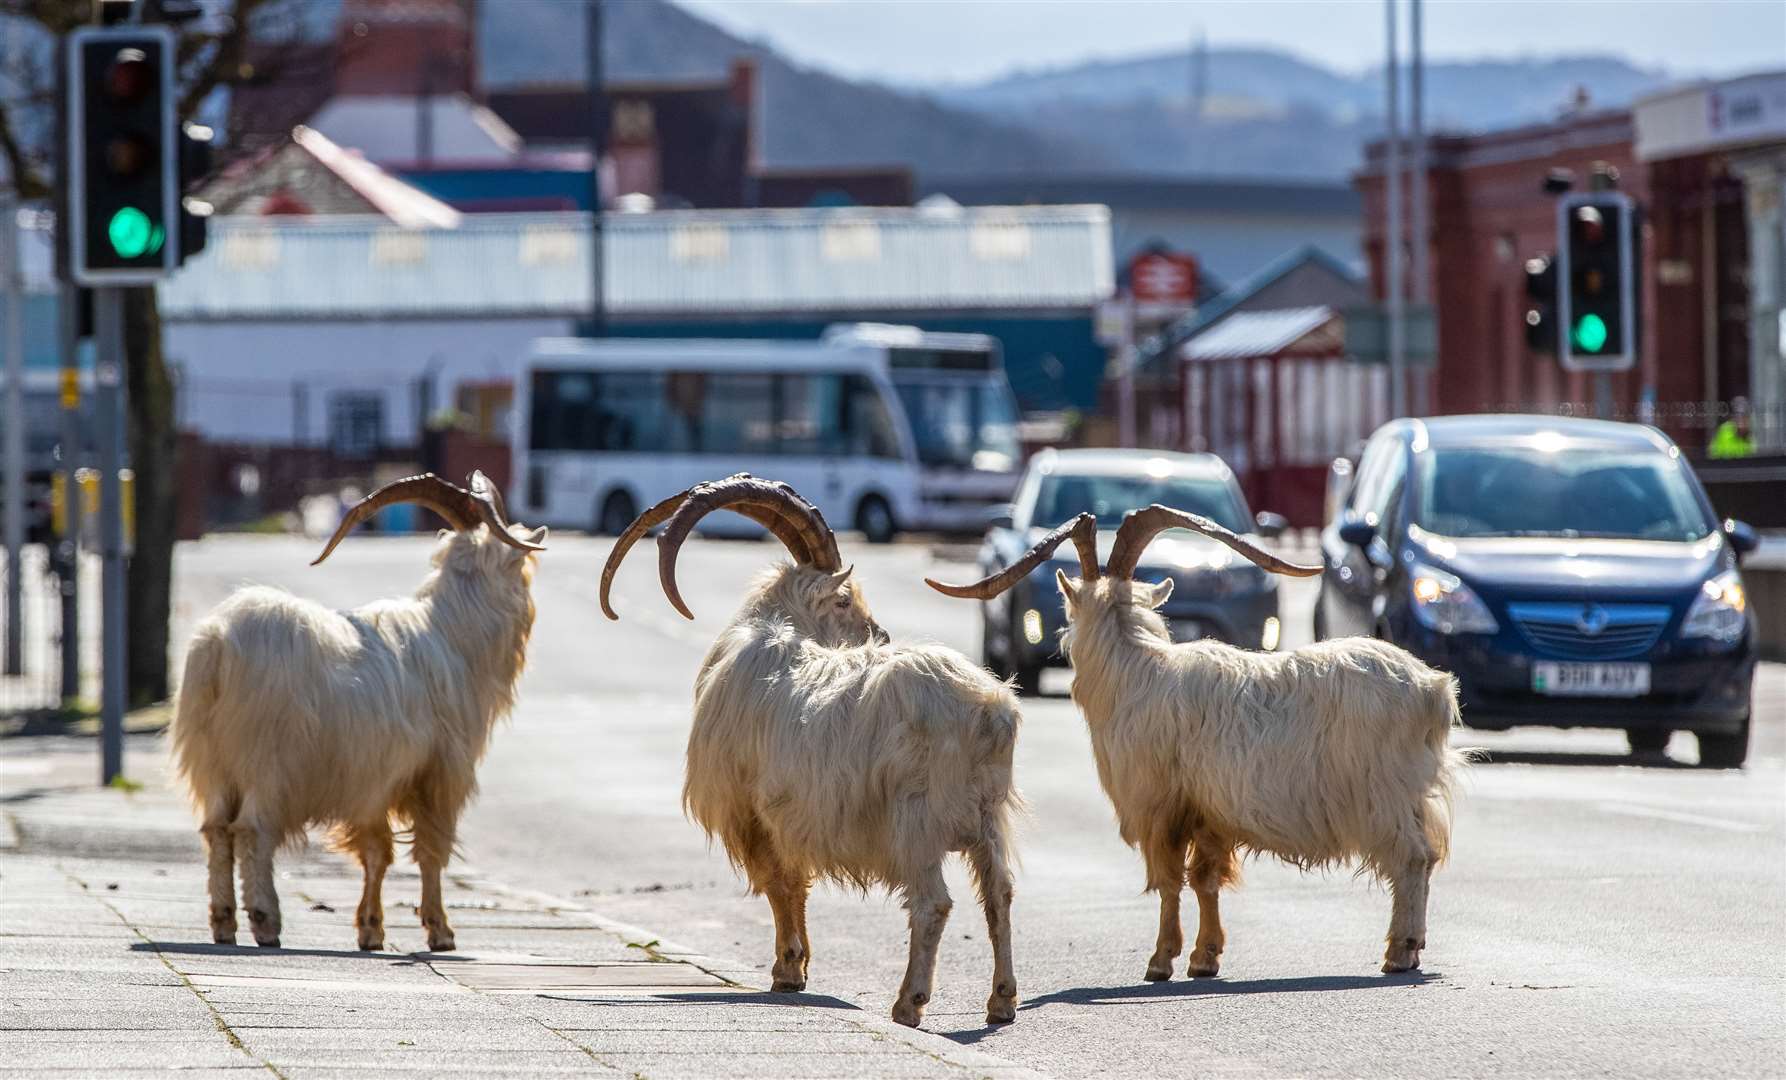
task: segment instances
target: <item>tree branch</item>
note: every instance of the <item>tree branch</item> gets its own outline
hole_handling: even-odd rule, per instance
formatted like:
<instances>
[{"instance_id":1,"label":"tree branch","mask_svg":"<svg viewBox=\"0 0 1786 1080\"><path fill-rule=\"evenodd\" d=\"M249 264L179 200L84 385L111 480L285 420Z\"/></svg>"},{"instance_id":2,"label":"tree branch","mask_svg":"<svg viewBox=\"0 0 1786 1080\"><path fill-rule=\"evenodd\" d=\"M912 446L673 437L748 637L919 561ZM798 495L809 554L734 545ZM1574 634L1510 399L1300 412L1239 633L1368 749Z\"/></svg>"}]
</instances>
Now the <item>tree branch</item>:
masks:
<instances>
[{"instance_id":1,"label":"tree branch","mask_svg":"<svg viewBox=\"0 0 1786 1080\"><path fill-rule=\"evenodd\" d=\"M250 24L255 13L268 4L268 0L237 0L229 24L215 39L216 44L209 63L205 64L184 91L179 103L179 116L191 117L207 97L219 86L237 82L249 37Z\"/></svg>"},{"instance_id":2,"label":"tree branch","mask_svg":"<svg viewBox=\"0 0 1786 1080\"><path fill-rule=\"evenodd\" d=\"M51 192L48 184L34 168L16 139L7 106L0 102L0 155L4 156L18 199L22 201L47 197Z\"/></svg>"}]
</instances>

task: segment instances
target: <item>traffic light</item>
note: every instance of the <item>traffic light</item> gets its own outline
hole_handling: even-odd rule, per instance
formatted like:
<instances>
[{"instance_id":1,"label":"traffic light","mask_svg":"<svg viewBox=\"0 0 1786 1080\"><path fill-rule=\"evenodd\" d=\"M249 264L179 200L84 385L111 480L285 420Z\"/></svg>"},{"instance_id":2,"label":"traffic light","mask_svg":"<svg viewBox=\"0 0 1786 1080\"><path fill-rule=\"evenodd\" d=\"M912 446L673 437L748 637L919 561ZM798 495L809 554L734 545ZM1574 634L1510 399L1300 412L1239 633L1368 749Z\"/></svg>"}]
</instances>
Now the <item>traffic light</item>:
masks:
<instances>
[{"instance_id":1,"label":"traffic light","mask_svg":"<svg viewBox=\"0 0 1786 1080\"><path fill-rule=\"evenodd\" d=\"M1527 296L1533 303L1525 313L1526 337L1529 348L1535 352L1556 353L1558 349L1558 335L1556 315L1557 293L1557 277L1553 258L1548 254L1527 260L1524 269Z\"/></svg>"},{"instance_id":2,"label":"traffic light","mask_svg":"<svg viewBox=\"0 0 1786 1080\"><path fill-rule=\"evenodd\" d=\"M1558 262L1556 280L1558 296L1558 358L1564 367L1573 370L1610 371L1627 369L1635 363L1637 330L1632 200L1615 190L1567 195L1558 204Z\"/></svg>"},{"instance_id":3,"label":"traffic light","mask_svg":"<svg viewBox=\"0 0 1786 1080\"><path fill-rule=\"evenodd\" d=\"M70 272L78 284L99 286L153 283L179 265L182 256L181 139L175 116L175 34L168 26L83 27L70 34L67 45L68 251Z\"/></svg>"}]
</instances>

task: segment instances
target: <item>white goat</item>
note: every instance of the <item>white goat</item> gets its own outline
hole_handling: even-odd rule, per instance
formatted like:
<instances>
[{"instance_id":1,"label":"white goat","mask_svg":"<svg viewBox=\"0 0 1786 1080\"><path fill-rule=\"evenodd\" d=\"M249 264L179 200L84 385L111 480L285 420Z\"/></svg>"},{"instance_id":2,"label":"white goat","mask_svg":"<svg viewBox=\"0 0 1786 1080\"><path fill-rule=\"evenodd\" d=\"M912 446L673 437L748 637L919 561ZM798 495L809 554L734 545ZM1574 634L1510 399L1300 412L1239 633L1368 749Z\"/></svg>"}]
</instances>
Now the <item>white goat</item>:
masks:
<instances>
[{"instance_id":1,"label":"white goat","mask_svg":"<svg viewBox=\"0 0 1786 1080\"><path fill-rule=\"evenodd\" d=\"M1073 668L1072 697L1086 717L1102 786L1116 809L1121 838L1146 858L1149 890L1161 893L1160 929L1146 979L1167 980L1183 945L1178 902L1187 874L1200 906L1199 931L1187 968L1192 976L1215 976L1226 941L1217 907L1219 890L1237 878L1236 852L1266 852L1305 869L1358 860L1393 889L1393 910L1383 971L1416 969L1425 944L1428 879L1449 848L1451 794L1462 756L1448 749L1448 732L1459 723L1455 680L1389 643L1359 638L1327 642L1281 654L1249 652L1207 639L1174 645L1157 609L1173 591L1170 578L1156 585L1130 580L1143 549L1162 528L1186 527L1216 538L1270 571L1305 576L1322 572L1278 559L1206 519L1156 505L1127 515L1115 541L1107 576L1098 576L1095 548L1096 521L1087 513L1050 534L1008 569L971 586L930 585L950 595L986 599L1033 571L1065 538L1074 539L1083 573L1077 581L1056 570L1070 619L1064 640Z\"/></svg>"},{"instance_id":2,"label":"white goat","mask_svg":"<svg viewBox=\"0 0 1786 1080\"><path fill-rule=\"evenodd\" d=\"M661 583L673 606L688 617L673 576L677 550L700 517L723 506L756 520L776 534L795 557L758 578L739 611L707 653L697 679L684 794L685 810L747 875L752 891L768 897L776 926L775 991L802 991L811 955L804 909L812 880L818 876L862 888L878 883L900 892L909 915L911 952L892 1019L915 1027L931 997L937 949L951 905L941 865L950 851L965 852L976 881L994 953L993 989L987 1004L988 1024L1013 1021L1017 999L1011 952L1011 819L1019 801L1012 785L1012 755L1020 717L1012 690L953 651L937 646L893 646L872 618L861 590L841 565L834 537L817 510L787 487L741 475L686 491L649 509L618 539L603 571L600 596L607 615L610 582L628 549L653 526L668 521L658 544Z\"/></svg>"},{"instance_id":3,"label":"white goat","mask_svg":"<svg viewBox=\"0 0 1786 1080\"><path fill-rule=\"evenodd\" d=\"M385 600L340 613L269 587L244 588L226 600L194 631L171 735L176 761L200 814L208 858L211 929L216 943L234 943L237 925L231 882L232 860L240 863L242 902L258 945L278 946L282 920L272 872L275 848L301 837L309 824L333 825L337 846L359 857L365 882L356 917L358 946L371 951L384 946L382 879L393 858L392 817L413 829L413 853L422 875L421 917L431 951L451 950L455 941L441 901L440 875L454 845L457 818L476 787L475 771L495 722L510 710L534 616L530 587L534 558L547 533L507 523L499 493L480 472L472 474L469 492L428 473L387 484L351 509L315 563L320 563L357 524L384 506L406 501L431 508L454 527L433 549L433 569L411 599Z\"/></svg>"}]
</instances>

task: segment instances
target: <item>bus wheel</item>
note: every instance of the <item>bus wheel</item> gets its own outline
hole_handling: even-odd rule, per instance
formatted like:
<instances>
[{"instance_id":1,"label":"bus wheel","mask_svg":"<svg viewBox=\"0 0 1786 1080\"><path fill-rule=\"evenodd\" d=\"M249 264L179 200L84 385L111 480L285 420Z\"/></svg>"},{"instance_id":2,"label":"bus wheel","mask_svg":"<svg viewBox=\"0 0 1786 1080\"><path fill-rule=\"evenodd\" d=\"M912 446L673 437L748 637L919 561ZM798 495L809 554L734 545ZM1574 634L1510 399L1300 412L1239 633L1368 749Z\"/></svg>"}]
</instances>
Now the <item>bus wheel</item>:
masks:
<instances>
[{"instance_id":1,"label":"bus wheel","mask_svg":"<svg viewBox=\"0 0 1786 1080\"><path fill-rule=\"evenodd\" d=\"M890 508L883 497L871 494L863 498L858 505L855 520L856 527L870 543L881 544L891 541L896 531L896 524Z\"/></svg>"},{"instance_id":2,"label":"bus wheel","mask_svg":"<svg viewBox=\"0 0 1786 1080\"><path fill-rule=\"evenodd\" d=\"M637 510L631 497L624 491L617 490L609 494L604 501L596 523L597 534L616 537L623 533L637 515Z\"/></svg>"}]
</instances>

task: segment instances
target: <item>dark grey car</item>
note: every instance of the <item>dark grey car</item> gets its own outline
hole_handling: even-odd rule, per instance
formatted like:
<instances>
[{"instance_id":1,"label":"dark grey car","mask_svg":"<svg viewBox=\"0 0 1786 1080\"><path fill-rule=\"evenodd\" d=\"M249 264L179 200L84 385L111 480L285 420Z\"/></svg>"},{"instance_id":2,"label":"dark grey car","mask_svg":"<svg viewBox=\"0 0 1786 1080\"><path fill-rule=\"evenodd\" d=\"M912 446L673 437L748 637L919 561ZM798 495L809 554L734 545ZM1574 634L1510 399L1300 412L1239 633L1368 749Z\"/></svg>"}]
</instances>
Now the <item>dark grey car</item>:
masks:
<instances>
[{"instance_id":1,"label":"dark grey car","mask_svg":"<svg viewBox=\"0 0 1786 1080\"><path fill-rule=\"evenodd\" d=\"M996 573L1020 557L1046 531L1084 511L1098 517L1100 560L1107 559L1117 526L1127 512L1156 502L1206 516L1236 532L1266 539L1282 533L1285 520L1274 514L1251 515L1232 471L1215 455L1118 450L1045 450L1032 458L1008 513L997 516L990 525L978 558L981 575ZM1150 581L1174 578L1173 594L1163 610L1177 641L1211 637L1247 648L1276 649L1280 633L1277 581L1221 544L1181 529L1162 533L1144 553L1135 577ZM1077 577L1078 564L1069 547L1041 565L1010 590L983 605L983 663L1000 676L1015 676L1021 692L1034 693L1043 667L1066 664L1057 642L1065 623L1063 605L1053 575L1058 567Z\"/></svg>"}]
</instances>

